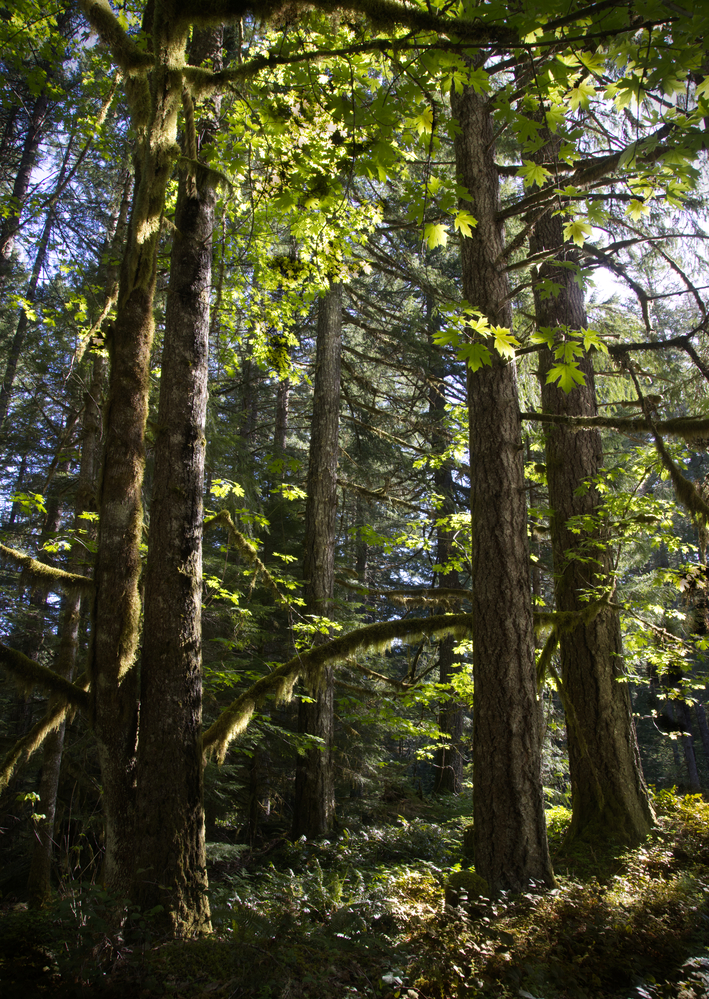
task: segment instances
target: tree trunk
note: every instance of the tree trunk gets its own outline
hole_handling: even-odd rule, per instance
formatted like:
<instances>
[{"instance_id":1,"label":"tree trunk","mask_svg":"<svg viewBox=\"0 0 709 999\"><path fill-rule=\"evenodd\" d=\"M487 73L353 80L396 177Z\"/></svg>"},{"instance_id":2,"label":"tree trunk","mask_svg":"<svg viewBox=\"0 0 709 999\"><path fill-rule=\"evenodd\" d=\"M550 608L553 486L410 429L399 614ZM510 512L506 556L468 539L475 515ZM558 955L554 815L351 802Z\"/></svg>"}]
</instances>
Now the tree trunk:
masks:
<instances>
[{"instance_id":1,"label":"tree trunk","mask_svg":"<svg viewBox=\"0 0 709 999\"><path fill-rule=\"evenodd\" d=\"M463 730L464 708L455 698L450 696L440 705L438 721L441 732L447 736L448 745L437 751L434 763L435 776L434 794L458 794L462 790L463 758L461 750ZM434 456L444 453L447 442L443 425L446 403L443 363L438 363L430 374L429 403L429 414L432 420L431 449ZM434 493L443 503L437 507L435 517L440 519L453 513L455 508L452 496L453 481L450 461L445 461L433 470ZM456 639L452 636L446 636L439 642L438 667L440 684L449 684L454 676L453 664ZM452 532L443 525L436 524L437 547L436 552L436 564L444 567L451 557L453 545ZM438 586L455 589L460 586L457 570L438 571ZM429 316L429 331L431 328L431 301L426 303ZM436 612L444 612L445 608L441 607Z\"/></svg>"},{"instance_id":2,"label":"tree trunk","mask_svg":"<svg viewBox=\"0 0 709 999\"><path fill-rule=\"evenodd\" d=\"M44 742L39 811L44 817L37 825L28 883L28 890L31 906L42 906L51 896L51 871L54 840L54 822L66 724L64 719L58 729L48 735ZM73 528L77 534L86 526L81 514L95 507L95 492L99 466L100 418L100 405L106 378L106 359L98 355L94 358L91 385L85 400L81 462ZM60 641L53 665L54 671L67 679L72 680L75 670L79 640L81 597L77 590L62 597L59 628ZM74 549L67 570L76 573L85 572L83 547L77 545Z\"/></svg>"},{"instance_id":3,"label":"tree trunk","mask_svg":"<svg viewBox=\"0 0 709 999\"><path fill-rule=\"evenodd\" d=\"M321 298L318 313L316 362L305 519L304 593L306 614L330 617L334 592L334 554L336 530L342 311L342 285L332 284L328 293ZM313 748L297 759L293 829L293 837L322 835L331 830L335 808L332 750L334 726L334 688L333 669L330 665L317 677L309 692L313 703L299 702L299 732L322 738L322 748Z\"/></svg>"},{"instance_id":4,"label":"tree trunk","mask_svg":"<svg viewBox=\"0 0 709 999\"><path fill-rule=\"evenodd\" d=\"M157 251L166 189L179 149L176 145L177 119L182 99L182 72L189 25L177 17L172 2L156 0L152 6L151 40L154 68L125 78L136 136L136 191L126 247L122 263L116 317L107 334L111 371L105 418L105 451L99 498L100 519L93 608L93 630L88 662L91 685L91 712L102 775L106 830L105 883L114 891L131 892L136 855L135 832L135 760L138 726L138 676L134 666L138 643L141 605L138 588L143 519L142 498L145 423L147 417ZM93 17L94 8L87 1L81 8ZM99 11L97 29L102 30Z\"/></svg>"},{"instance_id":5,"label":"tree trunk","mask_svg":"<svg viewBox=\"0 0 709 999\"><path fill-rule=\"evenodd\" d=\"M494 355L491 366L468 371L467 384L469 414L472 534L472 617L474 648L474 812L476 869L493 891L525 889L531 880L548 885L554 884L546 836L540 769L540 755L523 458L517 386L516 367ZM495 325L510 326L509 287L506 273L498 264L503 248L502 228L496 218L499 208L499 183L494 156L494 135L490 102L467 86L462 93L451 92L451 106L461 130L454 141L458 177L473 199L460 202L478 221L471 237L462 239L463 288L466 299Z\"/></svg>"},{"instance_id":6,"label":"tree trunk","mask_svg":"<svg viewBox=\"0 0 709 999\"><path fill-rule=\"evenodd\" d=\"M4 376L0 390L0 430L3 427L11 400L17 368L24 345L28 323L27 309L23 307L20 312L17 326L11 343ZM27 303L32 306L36 299L38 284L47 257L50 239L55 217L55 201L52 197L37 249L32 272L25 296ZM67 172L69 158L73 143L72 136L67 145L54 192L60 191Z\"/></svg>"},{"instance_id":7,"label":"tree trunk","mask_svg":"<svg viewBox=\"0 0 709 999\"><path fill-rule=\"evenodd\" d=\"M627 683L622 682L624 676L619 615L610 609L560 637L561 674L565 697L573 814L568 839L599 834L632 845L645 838L654 821L644 782ZM599 430L577 433L559 425L547 430L546 463L550 505L552 509L551 530L557 610L564 612L581 612L586 605L588 590L608 584L608 555L592 534L571 532L567 524L574 515L593 515L602 500L594 488L585 488L602 468L603 454ZM564 242L561 216L548 214L536 223L530 251L555 250L556 259L542 265L534 288L537 326L581 330L587 325L582 293L573 270L560 264L574 262L573 248ZM546 375L555 363L553 352L545 348L540 355L539 368L543 412L576 416L597 416L593 365L587 354L579 363L586 382L566 394L557 385L547 384ZM558 294L542 299L540 285L543 280L553 281L560 289Z\"/></svg>"},{"instance_id":8,"label":"tree trunk","mask_svg":"<svg viewBox=\"0 0 709 999\"><path fill-rule=\"evenodd\" d=\"M144 631L141 670L141 700L137 776L137 833L138 859L135 886L136 898L144 909L162 905L177 936L210 931L203 802L202 719L202 649L201 630L203 497L208 371L212 244L217 196L212 174L190 167L179 185L166 312L145 593ZM221 28L210 32L196 32L191 46L201 63L207 34L214 62L221 53ZM215 120L201 128L203 144L214 136Z\"/></svg>"},{"instance_id":9,"label":"tree trunk","mask_svg":"<svg viewBox=\"0 0 709 999\"><path fill-rule=\"evenodd\" d=\"M12 254L16 236L20 226L20 218L28 193L31 175L35 164L49 105L49 99L47 93L42 93L35 101L29 114L28 128L23 146L21 158L15 178L8 214L4 217L0 226L0 286L5 282L10 271Z\"/></svg>"},{"instance_id":10,"label":"tree trunk","mask_svg":"<svg viewBox=\"0 0 709 999\"><path fill-rule=\"evenodd\" d=\"M37 825L37 838L33 852L28 885L30 904L37 906L44 904L51 894L51 873L56 802L65 734L65 720L58 729L46 738L43 749L43 760L39 811L46 817ZM74 516L74 530L77 536L87 529L82 513L96 510L96 493L100 463L101 410L107 375L107 359L97 352L93 358L91 382L84 398L83 429L80 469ZM53 669L68 680L73 678L78 650L81 604L80 594L76 591L63 595L59 627L60 641ZM112 220L102 252L97 281L104 286L107 299L113 298L118 269L112 261L123 239L129 204L129 185L126 180L121 201ZM72 572L86 574L84 547L77 543L67 569Z\"/></svg>"}]
</instances>

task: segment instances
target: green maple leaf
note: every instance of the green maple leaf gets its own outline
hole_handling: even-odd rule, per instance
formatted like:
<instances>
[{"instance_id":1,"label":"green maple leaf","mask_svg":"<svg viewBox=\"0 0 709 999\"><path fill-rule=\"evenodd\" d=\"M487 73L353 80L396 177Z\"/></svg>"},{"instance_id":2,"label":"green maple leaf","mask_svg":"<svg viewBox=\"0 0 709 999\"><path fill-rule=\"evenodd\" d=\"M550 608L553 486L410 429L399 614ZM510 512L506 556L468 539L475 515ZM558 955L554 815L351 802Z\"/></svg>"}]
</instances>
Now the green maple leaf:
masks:
<instances>
[{"instance_id":1,"label":"green maple leaf","mask_svg":"<svg viewBox=\"0 0 709 999\"><path fill-rule=\"evenodd\" d=\"M472 234L472 228L477 226L477 221L470 213L463 211L459 211L454 220L454 227L456 231L460 231L464 237L470 237Z\"/></svg>"},{"instance_id":2,"label":"green maple leaf","mask_svg":"<svg viewBox=\"0 0 709 999\"><path fill-rule=\"evenodd\" d=\"M572 111L576 111L580 108L585 109L589 107L591 98L594 97L596 92L593 86L584 82L581 82L570 90L566 96L571 106Z\"/></svg>"},{"instance_id":3,"label":"green maple leaf","mask_svg":"<svg viewBox=\"0 0 709 999\"><path fill-rule=\"evenodd\" d=\"M522 178L525 188L535 184L540 187L545 183L546 179L550 176L550 172L540 165L530 160L523 160L523 165L515 175Z\"/></svg>"},{"instance_id":4,"label":"green maple leaf","mask_svg":"<svg viewBox=\"0 0 709 999\"><path fill-rule=\"evenodd\" d=\"M577 384L581 385L585 384L584 376L575 364L571 363L567 364L560 363L551 368L548 373L546 381L548 385L557 382L562 391L568 394Z\"/></svg>"},{"instance_id":5,"label":"green maple leaf","mask_svg":"<svg viewBox=\"0 0 709 999\"><path fill-rule=\"evenodd\" d=\"M649 214L650 210L648 205L638 200L632 199L625 210L625 214L630 217L633 221L637 222L645 215Z\"/></svg>"},{"instance_id":6,"label":"green maple leaf","mask_svg":"<svg viewBox=\"0 0 709 999\"><path fill-rule=\"evenodd\" d=\"M495 348L503 357L513 358L515 355L515 348L520 345L519 341L514 337L509 329L501 327L493 327L492 332L495 338L494 341Z\"/></svg>"},{"instance_id":7,"label":"green maple leaf","mask_svg":"<svg viewBox=\"0 0 709 999\"><path fill-rule=\"evenodd\" d=\"M424 238L429 249L434 249L439 246L444 246L447 244L448 236L445 225L433 223L427 223L424 228Z\"/></svg>"},{"instance_id":8,"label":"green maple leaf","mask_svg":"<svg viewBox=\"0 0 709 999\"><path fill-rule=\"evenodd\" d=\"M484 365L491 366L492 362L489 349L484 345L480 343L469 343L462 346L457 353L460 360L464 360L471 369L474 372Z\"/></svg>"},{"instance_id":9,"label":"green maple leaf","mask_svg":"<svg viewBox=\"0 0 709 999\"><path fill-rule=\"evenodd\" d=\"M600 351L608 354L608 348L604 341L602 340L599 332L591 329L587 329L583 331L583 342L584 350L587 351L592 347L594 347Z\"/></svg>"},{"instance_id":10,"label":"green maple leaf","mask_svg":"<svg viewBox=\"0 0 709 999\"><path fill-rule=\"evenodd\" d=\"M580 246L584 244L586 237L590 235L592 231L592 226L581 220L576 219L564 225L563 235L565 240L571 239L576 244Z\"/></svg>"}]
</instances>

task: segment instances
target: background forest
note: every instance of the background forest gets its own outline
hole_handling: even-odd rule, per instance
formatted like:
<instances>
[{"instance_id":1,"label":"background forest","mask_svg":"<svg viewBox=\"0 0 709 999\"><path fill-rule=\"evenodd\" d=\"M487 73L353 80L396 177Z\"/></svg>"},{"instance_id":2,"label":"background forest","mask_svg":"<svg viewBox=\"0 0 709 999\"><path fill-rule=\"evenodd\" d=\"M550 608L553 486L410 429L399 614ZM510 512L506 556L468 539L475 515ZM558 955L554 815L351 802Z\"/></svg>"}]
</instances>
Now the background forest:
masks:
<instances>
[{"instance_id":1,"label":"background forest","mask_svg":"<svg viewBox=\"0 0 709 999\"><path fill-rule=\"evenodd\" d=\"M707 532L709 524L706 137L709 118L708 9L667 2L527 3L355 0L346 4L168 0L18 0L0 6L0 475L1 921L0 975L8 990L71 995L90 987L139 994L254 996L702 996L708 985L709 809L702 796L709 782Z\"/></svg>"}]
</instances>

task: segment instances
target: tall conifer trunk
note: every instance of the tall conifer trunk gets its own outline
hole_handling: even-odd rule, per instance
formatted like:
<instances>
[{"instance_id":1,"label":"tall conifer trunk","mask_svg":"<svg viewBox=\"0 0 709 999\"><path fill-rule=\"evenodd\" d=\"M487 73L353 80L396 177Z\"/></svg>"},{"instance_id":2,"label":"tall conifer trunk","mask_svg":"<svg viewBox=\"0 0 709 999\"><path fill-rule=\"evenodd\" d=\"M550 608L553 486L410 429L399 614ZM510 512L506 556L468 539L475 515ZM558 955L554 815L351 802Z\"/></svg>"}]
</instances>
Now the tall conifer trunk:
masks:
<instances>
[{"instance_id":1,"label":"tall conifer trunk","mask_svg":"<svg viewBox=\"0 0 709 999\"><path fill-rule=\"evenodd\" d=\"M136 897L145 908L162 903L177 934L209 931L203 798L202 725L202 653L201 628L203 491L208 372L212 242L217 197L212 173L189 166L179 185L166 312L146 579L137 780L137 848ZM208 57L212 65L221 63L221 28L208 32L194 32L190 59L198 64ZM216 110L201 126L202 148L213 139L216 127Z\"/></svg>"},{"instance_id":2,"label":"tall conifer trunk","mask_svg":"<svg viewBox=\"0 0 709 999\"><path fill-rule=\"evenodd\" d=\"M540 770L540 756L523 458L516 367L494 355L492 365L467 374L470 444L472 537L472 587L474 659L474 812L476 869L493 890L521 890L532 880L549 885L554 882L547 845ZM490 101L467 86L462 93L452 92L450 105L461 129L454 142L458 177L471 196L461 204L478 220L472 236L462 240L463 291L466 299L495 325L510 326L509 287L506 273L499 263L503 249L502 226L498 223L499 181L494 158L494 133Z\"/></svg>"},{"instance_id":3,"label":"tall conifer trunk","mask_svg":"<svg viewBox=\"0 0 709 999\"><path fill-rule=\"evenodd\" d=\"M645 837L654 820L644 783L628 688L623 679L621 632L618 612L608 609L560 638L561 670L565 699L573 814L569 838L597 833L633 844ZM586 606L584 594L594 587L607 585L609 564L607 552L593 535L575 533L567 526L571 517L595 512L601 501L595 487L583 488L598 474L603 462L602 440L597 429L578 433L556 424L547 431L546 458L549 499L552 510L551 530L557 610L579 613ZM582 290L577 283L575 271L561 264L574 261L573 250L563 240L562 217L548 214L537 222L530 244L530 251L556 250L556 259L541 266L534 292L537 326L578 330L587 326ZM546 375L555 363L553 352L546 348L540 353L539 369L544 413L588 417L597 415L593 366L588 354L579 363L586 382L566 394L556 384L547 384ZM543 279L552 280L559 288L559 294L542 299L539 290Z\"/></svg>"},{"instance_id":4,"label":"tall conifer trunk","mask_svg":"<svg viewBox=\"0 0 709 999\"><path fill-rule=\"evenodd\" d=\"M316 362L305 521L304 589L306 614L330 617L334 592L334 555L336 528L342 313L342 285L335 283L319 302ZM299 708L299 731L316 736L323 740L322 748L311 749L297 760L293 836L319 836L330 830L334 816L334 780L332 754L334 723L334 682L332 666L327 666L309 693L314 698L312 703L301 702Z\"/></svg>"}]
</instances>

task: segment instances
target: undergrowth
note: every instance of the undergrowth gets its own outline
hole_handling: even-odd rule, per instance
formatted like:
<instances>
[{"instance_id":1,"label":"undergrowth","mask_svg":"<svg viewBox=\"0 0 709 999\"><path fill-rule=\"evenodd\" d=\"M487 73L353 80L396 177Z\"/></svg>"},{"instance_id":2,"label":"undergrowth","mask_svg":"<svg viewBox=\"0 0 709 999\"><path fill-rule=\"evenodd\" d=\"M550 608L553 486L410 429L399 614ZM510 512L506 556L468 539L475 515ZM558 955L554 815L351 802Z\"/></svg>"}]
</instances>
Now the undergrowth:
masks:
<instances>
[{"instance_id":1,"label":"undergrowth","mask_svg":"<svg viewBox=\"0 0 709 999\"><path fill-rule=\"evenodd\" d=\"M662 792L655 796L659 827L638 850L629 851L597 844L563 847L570 814L560 807L550 810L547 824L559 886L545 893L532 890L518 897L463 899L456 909L444 904L444 885L451 871L466 865L462 845L469 818L460 812L460 801L447 817L439 803L416 817L342 829L328 841L264 844L261 853L219 843L210 848L214 935L203 940L166 942L153 939L153 916L94 888L80 887L44 913L6 912L2 915L0 954L3 999L31 995L109 995L173 996L182 999L354 999L466 999L477 996L547 999L699 999L709 993L709 806L701 797Z\"/></svg>"}]
</instances>

